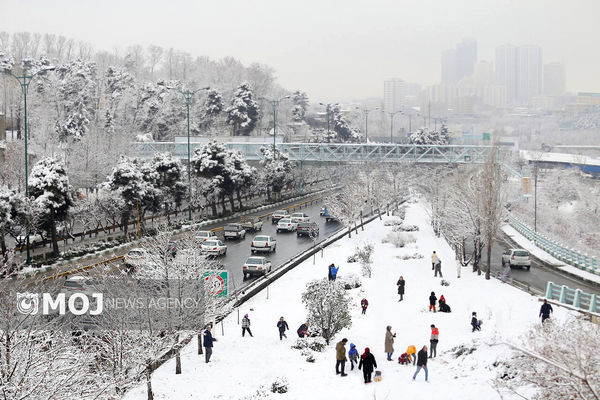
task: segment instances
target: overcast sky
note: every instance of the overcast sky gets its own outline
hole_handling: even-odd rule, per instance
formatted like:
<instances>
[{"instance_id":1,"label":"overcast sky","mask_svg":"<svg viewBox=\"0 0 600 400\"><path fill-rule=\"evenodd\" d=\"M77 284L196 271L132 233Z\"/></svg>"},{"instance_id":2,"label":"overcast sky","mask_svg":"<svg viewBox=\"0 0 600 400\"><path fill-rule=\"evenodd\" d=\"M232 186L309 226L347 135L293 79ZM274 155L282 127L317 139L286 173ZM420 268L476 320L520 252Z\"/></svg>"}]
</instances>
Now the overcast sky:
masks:
<instances>
[{"instance_id":1,"label":"overcast sky","mask_svg":"<svg viewBox=\"0 0 600 400\"><path fill-rule=\"evenodd\" d=\"M600 52L598 46L600 39L600 0L299 0L118 0L0 0L0 30L11 32L24 31L59 34L89 42L97 49L111 50L116 46L123 48L135 44L156 44L218 59L224 56L233 56L245 63L260 62L275 67L280 85L290 89L306 90L313 101L334 101L383 95L383 80L390 76L424 84L440 82L440 53L468 36L478 40L480 60L493 61L495 47L504 43L541 45L545 62L565 62L567 71L567 89L571 91L600 91Z\"/></svg>"}]
</instances>

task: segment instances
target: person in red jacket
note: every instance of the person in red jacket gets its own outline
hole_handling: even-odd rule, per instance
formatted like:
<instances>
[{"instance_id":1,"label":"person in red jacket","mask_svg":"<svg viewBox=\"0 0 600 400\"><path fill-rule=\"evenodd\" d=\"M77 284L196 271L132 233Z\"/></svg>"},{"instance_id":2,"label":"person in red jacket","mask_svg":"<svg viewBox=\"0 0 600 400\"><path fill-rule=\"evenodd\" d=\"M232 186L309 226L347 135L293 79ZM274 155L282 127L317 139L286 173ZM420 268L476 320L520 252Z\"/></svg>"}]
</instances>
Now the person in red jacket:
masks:
<instances>
[{"instance_id":1,"label":"person in red jacket","mask_svg":"<svg viewBox=\"0 0 600 400\"><path fill-rule=\"evenodd\" d=\"M431 325L431 329L430 346L431 344L430 350L430 354L429 358L436 357L437 353L436 348L438 343L439 335L439 331L437 327L436 328L434 324Z\"/></svg>"},{"instance_id":2,"label":"person in red jacket","mask_svg":"<svg viewBox=\"0 0 600 400\"><path fill-rule=\"evenodd\" d=\"M369 304L367 299L365 298L364 298L361 300L362 314L366 314L366 312L368 305Z\"/></svg>"}]
</instances>

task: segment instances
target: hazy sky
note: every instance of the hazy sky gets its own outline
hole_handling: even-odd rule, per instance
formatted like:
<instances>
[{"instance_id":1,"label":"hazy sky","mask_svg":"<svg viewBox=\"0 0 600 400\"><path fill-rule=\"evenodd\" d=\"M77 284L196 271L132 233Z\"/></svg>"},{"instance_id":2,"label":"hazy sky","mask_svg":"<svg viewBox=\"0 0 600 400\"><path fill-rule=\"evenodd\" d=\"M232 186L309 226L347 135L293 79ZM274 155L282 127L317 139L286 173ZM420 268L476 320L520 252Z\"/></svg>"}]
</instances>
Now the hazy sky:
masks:
<instances>
[{"instance_id":1,"label":"hazy sky","mask_svg":"<svg viewBox=\"0 0 600 400\"><path fill-rule=\"evenodd\" d=\"M565 62L567 70L567 89L571 91L600 91L600 52L598 48L600 40L600 0L299 0L210 0L0 0L0 30L11 32L24 31L60 34L90 43L97 49L111 50L116 46L123 48L135 44L156 44L218 59L224 56L234 56L245 63L258 62L270 65L276 69L279 83L289 89L306 90L313 101L332 101L383 95L383 80L389 77L399 77L409 81L431 84L440 82L440 53L466 36L478 39L479 59L493 61L494 49L499 44L537 44L543 48L544 62Z\"/></svg>"}]
</instances>

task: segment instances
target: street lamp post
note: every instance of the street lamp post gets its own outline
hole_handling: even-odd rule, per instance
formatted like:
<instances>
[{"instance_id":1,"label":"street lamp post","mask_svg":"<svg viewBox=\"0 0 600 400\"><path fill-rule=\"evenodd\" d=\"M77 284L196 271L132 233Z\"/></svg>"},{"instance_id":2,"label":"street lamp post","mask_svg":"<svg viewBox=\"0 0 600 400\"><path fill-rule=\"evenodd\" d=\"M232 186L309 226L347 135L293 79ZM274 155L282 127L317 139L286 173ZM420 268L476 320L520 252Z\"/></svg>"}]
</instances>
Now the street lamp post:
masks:
<instances>
[{"instance_id":1,"label":"street lamp post","mask_svg":"<svg viewBox=\"0 0 600 400\"><path fill-rule=\"evenodd\" d=\"M403 112L401 111L397 111L395 112L391 112L387 113L390 115L390 143L393 143L393 127L394 119L395 115L400 114Z\"/></svg>"},{"instance_id":2,"label":"street lamp post","mask_svg":"<svg viewBox=\"0 0 600 400\"><path fill-rule=\"evenodd\" d=\"M368 141L368 114L371 110L372 111L380 109L377 107L373 109L371 109L365 108L361 110L365 113L365 143L369 142ZM361 109L360 107L356 107L356 109Z\"/></svg>"},{"instance_id":3,"label":"street lamp post","mask_svg":"<svg viewBox=\"0 0 600 400\"><path fill-rule=\"evenodd\" d=\"M22 76L18 76L14 74L9 70L3 70L4 73L13 77L19 82L22 90L24 102L24 134L25 162L25 196L27 199L29 194L28 185L28 131L27 108L27 95L29 86L34 77L40 73L44 73L55 69L55 67L51 66L39 70L29 76L24 70ZM26 242L26 262L28 265L31 263L29 229L27 229Z\"/></svg>"},{"instance_id":4,"label":"street lamp post","mask_svg":"<svg viewBox=\"0 0 600 400\"><path fill-rule=\"evenodd\" d=\"M191 170L191 157L190 134L190 107L192 99L194 94L202 90L207 90L211 87L204 87L193 91L187 90L181 92L183 95L186 103L187 113L187 143L188 179L188 220L191 221L192 217L191 207L192 201Z\"/></svg>"},{"instance_id":5,"label":"street lamp post","mask_svg":"<svg viewBox=\"0 0 600 400\"><path fill-rule=\"evenodd\" d=\"M260 97L261 99L271 103L271 104L273 108L273 157L275 157L276 143L276 126L277 108L279 104L279 102L285 99L287 99L291 97L291 95L287 95L282 97L278 99L268 99L264 97Z\"/></svg>"},{"instance_id":6,"label":"street lamp post","mask_svg":"<svg viewBox=\"0 0 600 400\"><path fill-rule=\"evenodd\" d=\"M319 105L325 106L326 108L327 129L327 141L329 144L330 140L330 119L331 109L331 105L330 103L324 104L326 103L319 102Z\"/></svg>"}]
</instances>

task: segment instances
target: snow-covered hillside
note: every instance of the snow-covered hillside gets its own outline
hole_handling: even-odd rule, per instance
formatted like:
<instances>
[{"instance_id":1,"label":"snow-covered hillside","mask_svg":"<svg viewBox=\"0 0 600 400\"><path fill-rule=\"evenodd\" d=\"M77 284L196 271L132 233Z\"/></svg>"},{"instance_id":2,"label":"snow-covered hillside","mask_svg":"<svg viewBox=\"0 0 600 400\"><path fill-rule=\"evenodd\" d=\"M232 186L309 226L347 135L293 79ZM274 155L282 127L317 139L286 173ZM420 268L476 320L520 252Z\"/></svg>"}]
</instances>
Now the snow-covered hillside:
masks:
<instances>
[{"instance_id":1,"label":"snow-covered hillside","mask_svg":"<svg viewBox=\"0 0 600 400\"><path fill-rule=\"evenodd\" d=\"M435 398L468 400L499 399L498 395L490 383L498 372L493 363L509 354L509 348L500 342L513 341L537 322L540 304L537 299L497 280L486 280L464 268L459 280L452 250L442 239L435 237L428 223L428 218L421 203L411 203L406 212L405 225L419 225L419 231L411 232L417 242L398 249L391 244L381 244L382 240L393 228L380 221L376 220L366 226L365 231L339 241L325 249L323 258L307 260L239 309L240 318L248 312L254 337L242 337L236 311L212 332L218 340L210 363L206 364L202 355L197 355L195 341L184 349L182 357L182 375L176 375L173 359L153 373L152 381L156 399L226 399L263 398L255 394L263 386L269 399L394 399L403 398L416 399ZM290 348L297 340L296 330L307 318L300 296L309 280L327 277L327 266L333 262L340 266L338 280L351 273L360 275L360 264L347 262L347 257L354 252L355 247L367 241L375 245L372 278L362 278L363 286L350 291L355 301L352 311L352 326L336 336L323 352L314 352L315 362L309 364L299 350ZM369 346L374 354L383 377L382 381L364 385L361 371L350 371L349 361L346 366L346 378L335 374L335 344L345 337L357 346L360 354ZM412 376L416 367L397 364L397 359L410 344L419 348L429 344L431 323L440 329L436 358L428 361L429 383L425 383L423 371L413 383ZM443 296L452 309L451 313L434 313L427 310L431 291ZM442 271L450 286L441 286L441 279L433 276L430 259L433 249L443 260ZM387 324L396 334L393 361L386 361L384 338ZM289 381L287 394L270 393L271 383L283 376ZM280 341L276 324L282 315L290 326L287 338ZM146 399L146 385L140 385L125 396L128 400ZM482 330L472 334L469 320L474 310L483 321ZM398 301L396 282L401 274L407 283L403 302ZM369 300L369 307L366 315L361 315L360 301L364 296ZM424 258L401 260L402 255L422 254ZM555 309L554 318L564 318L567 311ZM465 348L470 349L460 356L456 355Z\"/></svg>"}]
</instances>

